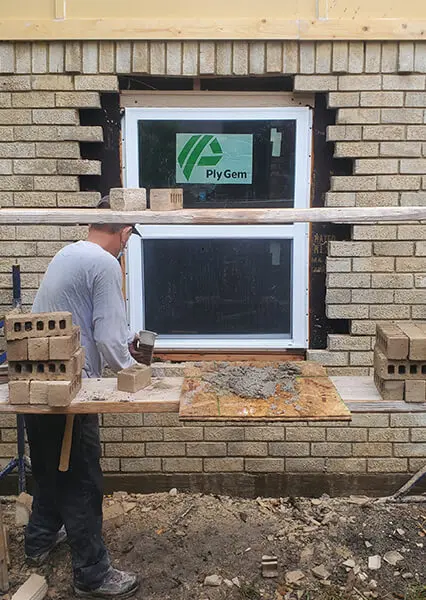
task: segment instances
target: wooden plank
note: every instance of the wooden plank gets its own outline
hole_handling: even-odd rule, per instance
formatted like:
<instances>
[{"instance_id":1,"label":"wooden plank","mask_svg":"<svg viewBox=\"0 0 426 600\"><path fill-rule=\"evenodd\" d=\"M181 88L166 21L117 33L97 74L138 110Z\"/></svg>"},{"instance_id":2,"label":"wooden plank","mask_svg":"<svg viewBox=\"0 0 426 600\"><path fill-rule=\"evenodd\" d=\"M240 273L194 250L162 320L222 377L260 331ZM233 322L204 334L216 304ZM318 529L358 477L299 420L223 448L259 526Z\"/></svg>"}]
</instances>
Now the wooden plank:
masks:
<instances>
[{"instance_id":1,"label":"wooden plank","mask_svg":"<svg viewBox=\"0 0 426 600\"><path fill-rule=\"evenodd\" d=\"M239 92L232 94L228 92L214 91L209 92L188 90L165 92L161 91L120 91L120 107L164 107L168 108L175 107L213 108L224 107L287 107L314 106L315 98L313 94L305 93L281 92L274 92L266 94L262 92Z\"/></svg>"},{"instance_id":2,"label":"wooden plank","mask_svg":"<svg viewBox=\"0 0 426 600\"><path fill-rule=\"evenodd\" d=\"M0 35L2 40L45 40L49 39L62 40L108 40L112 39L143 40L248 40L256 39L265 40L281 39L338 40L424 40L426 31L426 20L411 18L369 18L364 16L356 19L327 18L315 19L314 15L310 18L294 19L265 14L261 17L219 18L140 18L114 18L32 19L4 18L0 21ZM320 4L324 6L324 0L320 0ZM321 15L325 11L321 8Z\"/></svg>"},{"instance_id":3,"label":"wooden plank","mask_svg":"<svg viewBox=\"0 0 426 600\"><path fill-rule=\"evenodd\" d=\"M299 353L289 352L284 351L279 353L275 351L268 352L266 351L253 353L249 352L233 351L222 352L214 351L210 352L206 351L195 351L176 351L158 352L154 354L154 357L164 361L188 362L195 361L232 361L230 362L239 361L262 362L266 360L271 361L300 361L304 360L304 350ZM161 367L161 361L155 365Z\"/></svg>"},{"instance_id":4,"label":"wooden plank","mask_svg":"<svg viewBox=\"0 0 426 600\"><path fill-rule=\"evenodd\" d=\"M27 580L16 592L12 597L12 600L42 600L45 596L48 590L47 582L45 578L35 573L33 573Z\"/></svg>"},{"instance_id":5,"label":"wooden plank","mask_svg":"<svg viewBox=\"0 0 426 600\"><path fill-rule=\"evenodd\" d=\"M219 210L199 209L188 209L156 212L149 210L130 212L95 209L15 209L6 208L0 209L0 225L73 224L108 223L164 225L169 224L183 225L244 224L286 224L298 222L366 223L416 221L426 220L426 206L406 206L402 207L366 207L332 208L280 209L271 208L265 209L223 209Z\"/></svg>"},{"instance_id":6,"label":"wooden plank","mask_svg":"<svg viewBox=\"0 0 426 600\"><path fill-rule=\"evenodd\" d=\"M117 378L91 379L83 379L82 388L77 396L68 407L62 407L56 410L46 405L11 405L8 401L8 385L0 385L0 413L49 414L81 414L104 413L143 413L166 412L178 412L180 394L184 378L156 378L151 385L133 394L117 390Z\"/></svg>"},{"instance_id":7,"label":"wooden plank","mask_svg":"<svg viewBox=\"0 0 426 600\"><path fill-rule=\"evenodd\" d=\"M65 19L66 9L66 0L54 0L54 7L55 19Z\"/></svg>"},{"instance_id":8,"label":"wooden plank","mask_svg":"<svg viewBox=\"0 0 426 600\"><path fill-rule=\"evenodd\" d=\"M5 533L5 529L3 523L3 516L2 507L0 503L0 592L6 593L9 589L8 564L8 556L7 537Z\"/></svg>"}]
</instances>

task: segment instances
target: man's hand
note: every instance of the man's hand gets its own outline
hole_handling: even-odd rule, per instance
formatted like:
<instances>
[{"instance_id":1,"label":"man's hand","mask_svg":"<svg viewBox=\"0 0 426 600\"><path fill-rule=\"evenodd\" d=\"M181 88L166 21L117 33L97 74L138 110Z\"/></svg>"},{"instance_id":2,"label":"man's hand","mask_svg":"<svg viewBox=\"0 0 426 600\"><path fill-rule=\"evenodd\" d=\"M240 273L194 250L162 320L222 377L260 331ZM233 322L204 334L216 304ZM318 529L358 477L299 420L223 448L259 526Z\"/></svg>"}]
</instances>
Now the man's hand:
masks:
<instances>
[{"instance_id":1,"label":"man's hand","mask_svg":"<svg viewBox=\"0 0 426 600\"><path fill-rule=\"evenodd\" d=\"M131 355L138 363L143 364L150 366L152 361L152 350L150 353L146 346L141 348L140 349L139 342L139 337L140 336L136 335L133 341L129 345L129 351Z\"/></svg>"}]
</instances>

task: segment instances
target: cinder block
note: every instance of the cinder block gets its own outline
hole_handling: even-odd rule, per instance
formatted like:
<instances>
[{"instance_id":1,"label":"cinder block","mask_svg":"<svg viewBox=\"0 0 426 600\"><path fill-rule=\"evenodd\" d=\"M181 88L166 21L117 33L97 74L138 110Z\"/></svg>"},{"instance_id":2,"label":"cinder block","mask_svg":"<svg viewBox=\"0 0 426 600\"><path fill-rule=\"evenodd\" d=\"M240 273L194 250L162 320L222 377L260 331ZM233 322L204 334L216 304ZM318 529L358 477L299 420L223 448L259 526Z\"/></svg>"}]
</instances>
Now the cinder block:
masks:
<instances>
[{"instance_id":1,"label":"cinder block","mask_svg":"<svg viewBox=\"0 0 426 600\"><path fill-rule=\"evenodd\" d=\"M40 338L28 338L28 360L33 361L49 361L49 338L45 337Z\"/></svg>"},{"instance_id":2,"label":"cinder block","mask_svg":"<svg viewBox=\"0 0 426 600\"><path fill-rule=\"evenodd\" d=\"M426 379L426 361L395 360L387 359L383 352L376 346L374 350L374 368L377 375L384 380L397 380L420 379Z\"/></svg>"},{"instance_id":3,"label":"cinder block","mask_svg":"<svg viewBox=\"0 0 426 600\"><path fill-rule=\"evenodd\" d=\"M7 343L7 357L9 361L23 361L28 360L28 339L17 340L11 341Z\"/></svg>"},{"instance_id":4,"label":"cinder block","mask_svg":"<svg viewBox=\"0 0 426 600\"><path fill-rule=\"evenodd\" d=\"M51 313L40 313L14 314L6 316L5 321L5 332L7 341L16 340L25 338L44 337L68 335L72 334L72 317L70 312L53 312Z\"/></svg>"},{"instance_id":5,"label":"cinder block","mask_svg":"<svg viewBox=\"0 0 426 600\"><path fill-rule=\"evenodd\" d=\"M81 388L81 376L77 376L71 381L49 381L47 391L47 401L49 406L54 407L61 407L68 406Z\"/></svg>"},{"instance_id":6,"label":"cinder block","mask_svg":"<svg viewBox=\"0 0 426 600\"><path fill-rule=\"evenodd\" d=\"M113 188L110 192L110 205L112 210L123 211L135 211L146 210L147 206L146 197L146 188Z\"/></svg>"},{"instance_id":7,"label":"cinder block","mask_svg":"<svg viewBox=\"0 0 426 600\"><path fill-rule=\"evenodd\" d=\"M409 340L407 335L394 323L377 324L376 337L376 341L378 348L382 350L384 354L388 359L397 360L402 360L408 358L409 344Z\"/></svg>"},{"instance_id":8,"label":"cinder block","mask_svg":"<svg viewBox=\"0 0 426 600\"><path fill-rule=\"evenodd\" d=\"M9 400L10 404L29 404L30 400L30 385L29 381L9 381Z\"/></svg>"},{"instance_id":9,"label":"cinder block","mask_svg":"<svg viewBox=\"0 0 426 600\"><path fill-rule=\"evenodd\" d=\"M150 209L156 211L164 211L182 209L183 207L183 189L179 188L174 189L150 189Z\"/></svg>"},{"instance_id":10,"label":"cinder block","mask_svg":"<svg viewBox=\"0 0 426 600\"><path fill-rule=\"evenodd\" d=\"M414 324L416 323L401 323L397 326L409 337L409 351L408 356L410 360L426 360L426 331L425 326Z\"/></svg>"},{"instance_id":11,"label":"cinder block","mask_svg":"<svg viewBox=\"0 0 426 600\"><path fill-rule=\"evenodd\" d=\"M423 378L423 380L406 380L405 385L405 402L420 403L425 402L426 394L426 382Z\"/></svg>"},{"instance_id":12,"label":"cinder block","mask_svg":"<svg viewBox=\"0 0 426 600\"><path fill-rule=\"evenodd\" d=\"M49 342L49 354L48 358L51 360L63 360L70 359L72 356L78 349L80 345L80 328L74 325L71 335L65 336L52 337L48 338Z\"/></svg>"},{"instance_id":13,"label":"cinder block","mask_svg":"<svg viewBox=\"0 0 426 600\"><path fill-rule=\"evenodd\" d=\"M41 381L31 380L30 385L29 400L30 404L47 404L48 400L48 381Z\"/></svg>"},{"instance_id":14,"label":"cinder block","mask_svg":"<svg viewBox=\"0 0 426 600\"><path fill-rule=\"evenodd\" d=\"M118 372L117 381L117 389L126 392L134 393L142 389L151 383L151 367L143 365L136 365Z\"/></svg>"},{"instance_id":15,"label":"cinder block","mask_svg":"<svg viewBox=\"0 0 426 600\"><path fill-rule=\"evenodd\" d=\"M405 381L397 381L385 380L381 378L375 372L374 378L375 384L377 389L381 395L383 400L390 401L403 401L404 395Z\"/></svg>"}]
</instances>

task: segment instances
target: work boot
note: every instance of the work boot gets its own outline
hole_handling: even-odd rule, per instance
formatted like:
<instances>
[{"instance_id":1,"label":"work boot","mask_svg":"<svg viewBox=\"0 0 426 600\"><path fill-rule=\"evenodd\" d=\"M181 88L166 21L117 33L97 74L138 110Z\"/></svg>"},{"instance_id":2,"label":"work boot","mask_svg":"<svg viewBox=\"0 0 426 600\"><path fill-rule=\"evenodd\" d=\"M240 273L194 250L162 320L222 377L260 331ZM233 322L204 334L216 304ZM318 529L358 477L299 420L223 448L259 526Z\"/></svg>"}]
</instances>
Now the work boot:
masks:
<instances>
[{"instance_id":1,"label":"work boot","mask_svg":"<svg viewBox=\"0 0 426 600\"><path fill-rule=\"evenodd\" d=\"M54 541L49 548L40 554L34 556L30 556L26 555L26 561L29 566L39 567L46 563L50 555L56 547L65 542L67 538L67 534L64 527L62 527L58 532Z\"/></svg>"},{"instance_id":2,"label":"work boot","mask_svg":"<svg viewBox=\"0 0 426 600\"><path fill-rule=\"evenodd\" d=\"M136 593L139 587L139 583L137 575L131 573L110 568L103 582L98 588L90 589L74 584L75 596L89 598L118 599L123 600L132 596Z\"/></svg>"}]
</instances>

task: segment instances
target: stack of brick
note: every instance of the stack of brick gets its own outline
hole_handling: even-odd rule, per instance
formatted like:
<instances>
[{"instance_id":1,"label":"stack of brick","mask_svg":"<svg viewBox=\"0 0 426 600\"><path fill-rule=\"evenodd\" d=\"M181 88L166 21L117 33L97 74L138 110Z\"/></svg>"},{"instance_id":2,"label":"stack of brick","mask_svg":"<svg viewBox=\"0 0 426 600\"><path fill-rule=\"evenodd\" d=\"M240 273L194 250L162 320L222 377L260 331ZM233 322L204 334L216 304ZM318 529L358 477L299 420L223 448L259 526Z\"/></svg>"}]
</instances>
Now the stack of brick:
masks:
<instances>
[{"instance_id":1,"label":"stack of brick","mask_svg":"<svg viewBox=\"0 0 426 600\"><path fill-rule=\"evenodd\" d=\"M377 326L376 343L374 350L374 375L376 387L385 400L413 402L426 402L426 324L407 322L404 323L385 323Z\"/></svg>"},{"instance_id":2,"label":"stack of brick","mask_svg":"<svg viewBox=\"0 0 426 600\"><path fill-rule=\"evenodd\" d=\"M55 313L25 314L13 314L5 318L5 329L7 346L9 385L9 400L11 404L31 404L48 405L52 407L61 407L68 406L81 388L81 376L84 363L84 349L80 347L80 328L72 324L71 312L56 312Z\"/></svg>"}]
</instances>

